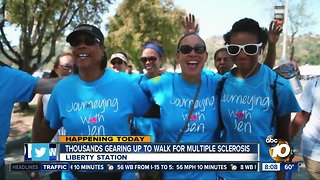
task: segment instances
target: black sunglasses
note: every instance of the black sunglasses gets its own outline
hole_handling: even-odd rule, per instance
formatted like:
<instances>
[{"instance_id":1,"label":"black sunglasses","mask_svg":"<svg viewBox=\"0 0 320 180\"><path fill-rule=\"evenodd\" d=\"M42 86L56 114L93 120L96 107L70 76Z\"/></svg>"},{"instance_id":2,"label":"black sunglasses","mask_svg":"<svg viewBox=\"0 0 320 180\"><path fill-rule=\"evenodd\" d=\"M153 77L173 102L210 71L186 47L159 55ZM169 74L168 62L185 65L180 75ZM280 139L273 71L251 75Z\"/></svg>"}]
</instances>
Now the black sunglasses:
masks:
<instances>
[{"instance_id":1,"label":"black sunglasses","mask_svg":"<svg viewBox=\"0 0 320 180\"><path fill-rule=\"evenodd\" d=\"M118 65L122 65L124 61L120 59L116 60L118 59L115 59L111 61L112 66L113 65L118 64Z\"/></svg>"},{"instance_id":2,"label":"black sunglasses","mask_svg":"<svg viewBox=\"0 0 320 180\"><path fill-rule=\"evenodd\" d=\"M154 56L150 56L148 57L140 57L140 60L144 63L146 63L148 61L152 61L153 62L157 60L158 58Z\"/></svg>"},{"instance_id":3,"label":"black sunglasses","mask_svg":"<svg viewBox=\"0 0 320 180\"><path fill-rule=\"evenodd\" d=\"M198 44L193 47L189 45L184 45L180 46L180 49L179 47L178 52L181 52L183 54L188 54L192 52L193 49L197 54L204 54L202 53L206 52L206 46L201 44Z\"/></svg>"},{"instance_id":4,"label":"black sunglasses","mask_svg":"<svg viewBox=\"0 0 320 180\"><path fill-rule=\"evenodd\" d=\"M80 38L75 39L70 41L70 45L73 47L77 47L78 46L82 43L83 43L88 46L91 46L95 44L96 43L100 43L100 40L94 37L86 37L82 39Z\"/></svg>"},{"instance_id":5,"label":"black sunglasses","mask_svg":"<svg viewBox=\"0 0 320 180\"><path fill-rule=\"evenodd\" d=\"M73 69L74 65L67 65L59 64L60 67L62 67L62 69L68 71Z\"/></svg>"}]
</instances>

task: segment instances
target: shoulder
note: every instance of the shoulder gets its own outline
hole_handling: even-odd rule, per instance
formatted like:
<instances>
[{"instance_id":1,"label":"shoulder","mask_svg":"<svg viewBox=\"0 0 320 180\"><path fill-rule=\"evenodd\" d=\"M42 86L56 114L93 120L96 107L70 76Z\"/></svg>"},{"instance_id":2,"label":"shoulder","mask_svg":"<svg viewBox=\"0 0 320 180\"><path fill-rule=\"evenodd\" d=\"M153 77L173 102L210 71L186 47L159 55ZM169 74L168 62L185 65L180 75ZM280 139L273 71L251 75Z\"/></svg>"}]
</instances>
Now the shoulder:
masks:
<instances>
[{"instance_id":1,"label":"shoulder","mask_svg":"<svg viewBox=\"0 0 320 180\"><path fill-rule=\"evenodd\" d=\"M57 91L57 89L60 90L58 89L63 89L71 87L72 89L72 87L76 87L77 81L79 81L79 75L77 74L72 74L72 75L65 77L60 80L59 81L54 88L54 91Z\"/></svg>"},{"instance_id":2,"label":"shoulder","mask_svg":"<svg viewBox=\"0 0 320 180\"><path fill-rule=\"evenodd\" d=\"M18 79L20 76L24 76L27 77L31 79L38 79L34 77L26 72L13 68L5 66L1 66L0 69L1 67L1 73L5 76L16 76Z\"/></svg>"},{"instance_id":3,"label":"shoulder","mask_svg":"<svg viewBox=\"0 0 320 180\"><path fill-rule=\"evenodd\" d=\"M288 80L284 78L276 72L275 71L271 69L267 66L263 64L261 64L261 67L264 73L262 74L264 79L270 79L268 80L272 83L277 82L277 85L284 86L282 85L286 86L290 86L289 82Z\"/></svg>"},{"instance_id":4,"label":"shoulder","mask_svg":"<svg viewBox=\"0 0 320 180\"><path fill-rule=\"evenodd\" d=\"M145 74L132 74L131 77L133 82L135 82L139 84L140 82L141 84L141 80L142 81L147 78L143 78L145 77Z\"/></svg>"},{"instance_id":5,"label":"shoulder","mask_svg":"<svg viewBox=\"0 0 320 180\"><path fill-rule=\"evenodd\" d=\"M168 82L172 82L172 79L176 76L178 76L178 73L167 72L165 73L160 76L155 77L150 79L149 82L153 84L164 84Z\"/></svg>"},{"instance_id":6,"label":"shoulder","mask_svg":"<svg viewBox=\"0 0 320 180\"><path fill-rule=\"evenodd\" d=\"M216 74L214 72L208 69L203 69L203 71L202 72L206 74L211 75Z\"/></svg>"},{"instance_id":7,"label":"shoulder","mask_svg":"<svg viewBox=\"0 0 320 180\"><path fill-rule=\"evenodd\" d=\"M26 72L13 68L5 66L1 66L0 68L0 72L2 76L1 80L5 82L7 81L20 84L23 85L27 84L32 85L36 85L39 79L39 78L34 77Z\"/></svg>"},{"instance_id":8,"label":"shoulder","mask_svg":"<svg viewBox=\"0 0 320 180\"><path fill-rule=\"evenodd\" d=\"M121 84L126 84L130 83L129 84L133 82L131 75L128 74L123 72L115 72L114 70L107 68L105 71L105 73L103 77L103 81L106 82Z\"/></svg>"}]
</instances>

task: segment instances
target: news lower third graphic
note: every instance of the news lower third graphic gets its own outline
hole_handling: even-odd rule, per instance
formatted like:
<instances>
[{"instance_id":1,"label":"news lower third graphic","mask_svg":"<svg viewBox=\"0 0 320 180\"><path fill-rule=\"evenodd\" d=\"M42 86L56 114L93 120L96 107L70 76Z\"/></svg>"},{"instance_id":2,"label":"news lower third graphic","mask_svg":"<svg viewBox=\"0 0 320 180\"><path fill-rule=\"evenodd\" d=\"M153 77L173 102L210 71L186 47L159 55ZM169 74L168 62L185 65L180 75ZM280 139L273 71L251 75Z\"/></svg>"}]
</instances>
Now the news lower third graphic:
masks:
<instances>
[{"instance_id":1,"label":"news lower third graphic","mask_svg":"<svg viewBox=\"0 0 320 180\"><path fill-rule=\"evenodd\" d=\"M57 144L39 143L26 143L28 144L24 144L24 160L27 161L56 161L57 159Z\"/></svg>"},{"instance_id":2,"label":"news lower third graphic","mask_svg":"<svg viewBox=\"0 0 320 180\"><path fill-rule=\"evenodd\" d=\"M73 137L66 136L65 140L56 144L44 143L30 143L24 144L24 156L25 162L21 163L11 163L9 171L88 171L93 172L116 171L152 171L156 170L165 171L188 171L192 170L201 171L253 171L257 172L262 171L295 171L299 170L299 163L291 163L286 160L290 158L292 151L290 145L286 142L273 136L268 136L265 141L269 146L269 154L276 162L272 163L259 161L260 144L256 143L147 143L148 138L141 137L115 136L106 137L102 136L93 137L71 136Z\"/></svg>"}]
</instances>

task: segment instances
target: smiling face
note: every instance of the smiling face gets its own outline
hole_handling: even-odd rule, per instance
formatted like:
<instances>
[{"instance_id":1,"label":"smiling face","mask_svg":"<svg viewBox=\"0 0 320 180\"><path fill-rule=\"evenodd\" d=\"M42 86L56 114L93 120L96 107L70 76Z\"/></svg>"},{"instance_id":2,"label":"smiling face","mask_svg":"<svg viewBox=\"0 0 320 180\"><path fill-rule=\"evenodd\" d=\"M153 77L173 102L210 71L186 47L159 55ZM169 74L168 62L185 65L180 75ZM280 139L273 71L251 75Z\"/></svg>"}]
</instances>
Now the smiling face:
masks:
<instances>
[{"instance_id":1,"label":"smiling face","mask_svg":"<svg viewBox=\"0 0 320 180\"><path fill-rule=\"evenodd\" d=\"M183 76L185 80L190 81L190 82L196 80L194 79L199 79L200 76L204 66L207 60L208 54L207 54L204 41L197 35L195 34L191 34L186 36L181 40L179 45L177 55L176 53L177 62L180 64L182 72L182 76Z\"/></svg>"},{"instance_id":2,"label":"smiling face","mask_svg":"<svg viewBox=\"0 0 320 180\"><path fill-rule=\"evenodd\" d=\"M85 33L81 33L77 34L72 41L77 43L70 43L72 46L72 51L74 58L76 64L79 69L79 71L88 70L96 70L101 69L101 61L104 54L104 46L98 42L98 40L93 36L89 34Z\"/></svg>"},{"instance_id":3,"label":"smiling face","mask_svg":"<svg viewBox=\"0 0 320 180\"><path fill-rule=\"evenodd\" d=\"M241 74L246 75L250 73L251 72L253 72L253 74L257 71L257 67L254 66L256 66L258 62L258 58L261 52L261 48L258 48L257 53L253 55L249 55L244 52L242 48L239 53L239 54L232 56L233 61L237 66L241 73ZM257 35L252 33L246 32L236 32L238 33L233 33L230 38L230 44L240 45L253 44L259 44L259 41Z\"/></svg>"},{"instance_id":4,"label":"smiling face","mask_svg":"<svg viewBox=\"0 0 320 180\"><path fill-rule=\"evenodd\" d=\"M143 64L145 69L146 69L148 77L154 77L159 75L159 70L161 66L161 58L157 51L151 48L146 48L142 51L141 60Z\"/></svg>"},{"instance_id":5,"label":"smiling face","mask_svg":"<svg viewBox=\"0 0 320 180\"><path fill-rule=\"evenodd\" d=\"M113 69L117 72L126 72L127 68L127 66L126 62L119 58L115 58L111 60L112 68Z\"/></svg>"}]
</instances>

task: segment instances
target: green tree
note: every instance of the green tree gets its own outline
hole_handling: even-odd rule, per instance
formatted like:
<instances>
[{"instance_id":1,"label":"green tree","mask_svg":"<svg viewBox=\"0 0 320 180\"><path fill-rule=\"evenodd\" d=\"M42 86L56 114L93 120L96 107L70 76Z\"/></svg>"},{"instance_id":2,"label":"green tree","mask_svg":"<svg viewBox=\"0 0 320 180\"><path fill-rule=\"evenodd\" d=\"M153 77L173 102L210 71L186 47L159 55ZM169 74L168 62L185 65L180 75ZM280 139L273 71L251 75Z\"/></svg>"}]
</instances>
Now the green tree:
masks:
<instances>
[{"instance_id":1,"label":"green tree","mask_svg":"<svg viewBox=\"0 0 320 180\"><path fill-rule=\"evenodd\" d=\"M72 27L76 25L80 22L89 22L99 24L102 22L100 15L108 10L107 8L111 1L112 0L85 0L81 1L75 0L8 0L10 1L3 0L2 2L0 24L0 49L4 56L21 70L31 73L50 61L55 56L56 44L57 40L64 35L63 34L68 27ZM15 48L11 45L4 30L4 26L13 26L19 28L21 32L19 40L19 47ZM48 46L50 49L48 53L44 54L44 46Z\"/></svg>"},{"instance_id":2,"label":"green tree","mask_svg":"<svg viewBox=\"0 0 320 180\"><path fill-rule=\"evenodd\" d=\"M165 61L167 61L175 67L175 58L177 41L178 41L182 34L182 26L181 21L185 15L185 11L175 7L173 1L165 0L124 0L119 6L114 16L110 18L109 24L107 26L108 33L106 43L108 54L120 51L126 52L132 61L132 62L141 72L143 68L143 64L139 60L141 52L141 45L145 42L154 39L161 41L165 52Z\"/></svg>"},{"instance_id":3,"label":"green tree","mask_svg":"<svg viewBox=\"0 0 320 180\"><path fill-rule=\"evenodd\" d=\"M64 31L69 27L74 26L80 22L89 22L98 24L102 21L100 15L108 10L108 6L111 2L111 0L82 0L84 1L73 0L8 0L10 1L2 0L0 14L0 50L2 53L9 61L18 66L19 69L31 74L39 68L48 63L55 55L56 47L56 43L59 37L63 36ZM21 32L18 48L14 48L8 39L4 29L5 26L13 26L18 28ZM50 48L48 53L44 53L45 46ZM25 105L22 109L29 107Z\"/></svg>"}]
</instances>

